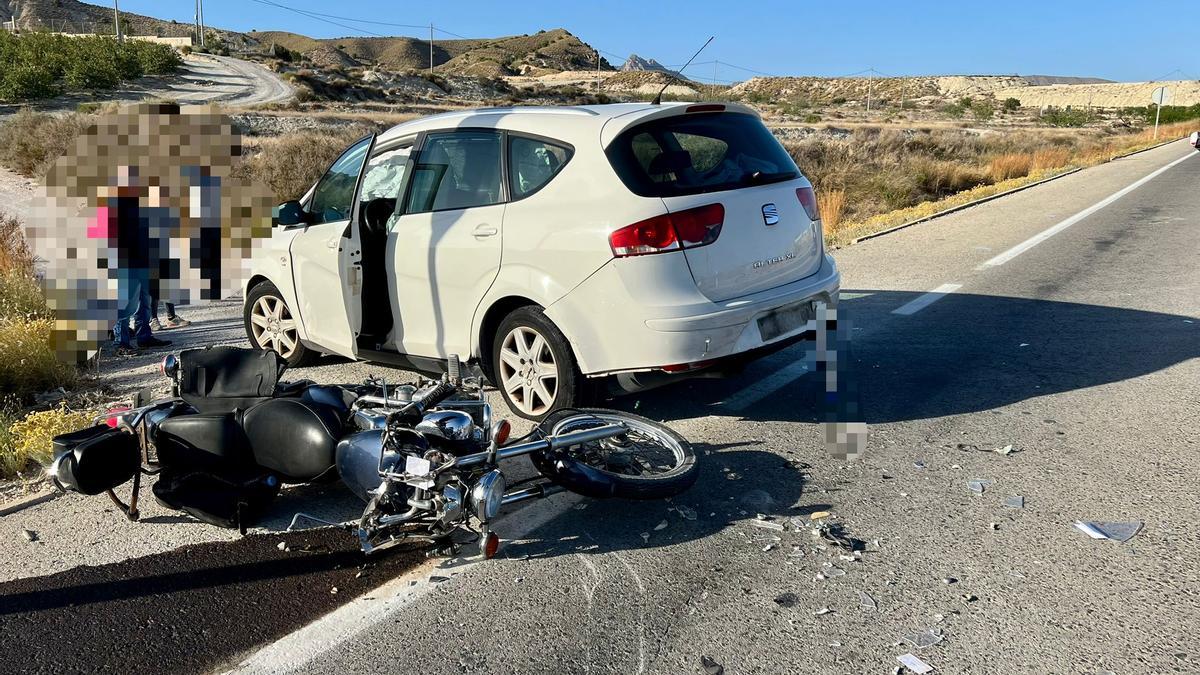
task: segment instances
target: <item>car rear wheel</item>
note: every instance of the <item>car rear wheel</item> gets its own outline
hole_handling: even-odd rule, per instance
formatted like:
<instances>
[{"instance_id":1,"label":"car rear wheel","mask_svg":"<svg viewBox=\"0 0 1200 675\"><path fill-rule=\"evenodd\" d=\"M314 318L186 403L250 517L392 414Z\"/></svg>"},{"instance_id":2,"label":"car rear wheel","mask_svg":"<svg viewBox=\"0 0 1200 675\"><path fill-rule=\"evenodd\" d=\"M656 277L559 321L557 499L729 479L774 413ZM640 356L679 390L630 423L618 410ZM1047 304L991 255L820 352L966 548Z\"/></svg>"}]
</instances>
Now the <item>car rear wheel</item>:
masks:
<instances>
[{"instance_id":1,"label":"car rear wheel","mask_svg":"<svg viewBox=\"0 0 1200 675\"><path fill-rule=\"evenodd\" d=\"M276 286L268 281L253 287L247 297L244 308L244 319L247 336L252 347L265 350L270 349L275 351L287 361L289 367L298 367L311 363L318 355L301 343L298 336L297 322Z\"/></svg>"},{"instance_id":2,"label":"car rear wheel","mask_svg":"<svg viewBox=\"0 0 1200 675\"><path fill-rule=\"evenodd\" d=\"M540 420L556 410L581 404L582 379L573 352L566 338L538 307L527 306L516 309L502 321L493 341L492 362L496 385L512 411L525 419Z\"/></svg>"}]
</instances>

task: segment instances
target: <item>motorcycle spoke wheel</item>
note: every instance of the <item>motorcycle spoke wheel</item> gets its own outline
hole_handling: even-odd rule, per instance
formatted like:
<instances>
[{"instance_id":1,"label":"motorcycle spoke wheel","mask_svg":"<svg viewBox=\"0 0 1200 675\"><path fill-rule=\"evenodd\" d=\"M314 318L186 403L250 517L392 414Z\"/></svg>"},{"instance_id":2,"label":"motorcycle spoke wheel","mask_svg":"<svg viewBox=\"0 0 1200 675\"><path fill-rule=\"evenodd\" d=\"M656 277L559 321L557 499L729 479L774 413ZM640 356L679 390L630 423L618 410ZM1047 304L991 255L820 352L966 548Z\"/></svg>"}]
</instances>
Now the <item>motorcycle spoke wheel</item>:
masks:
<instances>
[{"instance_id":1,"label":"motorcycle spoke wheel","mask_svg":"<svg viewBox=\"0 0 1200 675\"><path fill-rule=\"evenodd\" d=\"M623 436L588 443L572 447L568 452L571 457L598 470L621 476L651 479L671 475L681 470L688 456L681 444L675 439L661 430L637 420L614 414L587 413L566 418L555 425L552 431L554 435L617 423L625 425L630 431Z\"/></svg>"}]
</instances>

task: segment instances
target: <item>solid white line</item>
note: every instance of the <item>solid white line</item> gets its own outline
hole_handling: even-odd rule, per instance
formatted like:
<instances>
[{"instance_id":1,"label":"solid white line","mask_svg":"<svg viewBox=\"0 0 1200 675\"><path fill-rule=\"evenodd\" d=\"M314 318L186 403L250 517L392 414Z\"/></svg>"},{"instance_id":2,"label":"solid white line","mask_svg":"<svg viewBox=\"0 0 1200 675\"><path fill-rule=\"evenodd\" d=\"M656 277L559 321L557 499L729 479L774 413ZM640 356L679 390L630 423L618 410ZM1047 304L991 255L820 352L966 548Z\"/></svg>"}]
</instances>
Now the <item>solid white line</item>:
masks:
<instances>
[{"instance_id":1,"label":"solid white line","mask_svg":"<svg viewBox=\"0 0 1200 675\"><path fill-rule=\"evenodd\" d=\"M982 270L1001 265L1011 260L1045 240L1062 231L1111 204L1178 164L1189 159L1199 153L1193 152L1173 161L1090 207L1033 236L1021 243L994 257L977 266L975 270Z\"/></svg>"},{"instance_id":2,"label":"solid white line","mask_svg":"<svg viewBox=\"0 0 1200 675\"><path fill-rule=\"evenodd\" d=\"M961 288L962 284L943 284L929 292L925 293L902 306L892 311L893 314L904 315L913 315L949 294L954 292Z\"/></svg>"},{"instance_id":3,"label":"solid white line","mask_svg":"<svg viewBox=\"0 0 1200 675\"><path fill-rule=\"evenodd\" d=\"M766 378L758 381L726 399L722 406L736 412L743 411L791 383L807 372L808 366L806 359L802 357L788 366Z\"/></svg>"},{"instance_id":4,"label":"solid white line","mask_svg":"<svg viewBox=\"0 0 1200 675\"><path fill-rule=\"evenodd\" d=\"M300 669L318 657L359 635L371 627L429 594L437 586L424 580L434 568L451 569L459 573L484 561L477 558L449 567L448 561L425 563L328 614L250 655L226 673L290 673ZM579 502L581 497L571 493L564 493L528 506L505 516L498 524L497 532L510 542L524 537ZM409 586L412 580L420 581L416 586ZM450 585L456 581L442 582Z\"/></svg>"}]
</instances>

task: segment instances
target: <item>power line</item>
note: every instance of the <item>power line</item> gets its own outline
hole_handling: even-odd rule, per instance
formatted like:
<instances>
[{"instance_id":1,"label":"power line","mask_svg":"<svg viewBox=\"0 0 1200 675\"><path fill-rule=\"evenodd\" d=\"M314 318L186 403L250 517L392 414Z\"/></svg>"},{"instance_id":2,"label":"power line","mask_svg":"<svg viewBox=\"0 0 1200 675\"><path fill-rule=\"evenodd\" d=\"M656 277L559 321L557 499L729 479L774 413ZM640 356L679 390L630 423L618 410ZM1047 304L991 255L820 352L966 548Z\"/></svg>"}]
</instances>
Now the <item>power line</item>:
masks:
<instances>
[{"instance_id":1,"label":"power line","mask_svg":"<svg viewBox=\"0 0 1200 675\"><path fill-rule=\"evenodd\" d=\"M270 0L252 0L255 2L264 5L271 6L289 11L333 25L377 37L394 37L377 33L353 26L340 23L305 10L301 10L277 3Z\"/></svg>"}]
</instances>

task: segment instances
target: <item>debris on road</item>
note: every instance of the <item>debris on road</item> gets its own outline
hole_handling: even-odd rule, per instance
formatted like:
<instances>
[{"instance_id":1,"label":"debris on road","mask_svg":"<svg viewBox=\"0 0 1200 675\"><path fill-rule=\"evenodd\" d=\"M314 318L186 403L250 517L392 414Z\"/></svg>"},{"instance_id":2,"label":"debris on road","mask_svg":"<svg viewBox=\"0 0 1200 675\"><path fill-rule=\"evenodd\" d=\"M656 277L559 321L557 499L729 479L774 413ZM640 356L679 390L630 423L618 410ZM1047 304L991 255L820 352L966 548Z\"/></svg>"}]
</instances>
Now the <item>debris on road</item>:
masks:
<instances>
[{"instance_id":1,"label":"debris on road","mask_svg":"<svg viewBox=\"0 0 1200 675\"><path fill-rule=\"evenodd\" d=\"M846 571L833 565L830 563L826 563L827 568L821 573L824 578L834 578L846 575Z\"/></svg>"},{"instance_id":2,"label":"debris on road","mask_svg":"<svg viewBox=\"0 0 1200 675\"><path fill-rule=\"evenodd\" d=\"M828 607L823 607L813 612L814 616L821 616L832 613L835 611Z\"/></svg>"},{"instance_id":3,"label":"debris on road","mask_svg":"<svg viewBox=\"0 0 1200 675\"><path fill-rule=\"evenodd\" d=\"M23 529L23 535L28 542L34 542L38 541L38 536L36 532L32 530L28 529Z\"/></svg>"},{"instance_id":4,"label":"debris on road","mask_svg":"<svg viewBox=\"0 0 1200 675\"><path fill-rule=\"evenodd\" d=\"M654 528L655 531L660 531L668 527L669 524L667 520L664 519L658 524Z\"/></svg>"},{"instance_id":5,"label":"debris on road","mask_svg":"<svg viewBox=\"0 0 1200 675\"><path fill-rule=\"evenodd\" d=\"M990 522L989 524L989 528L994 531L999 529L999 523L995 522Z\"/></svg>"},{"instance_id":6,"label":"debris on road","mask_svg":"<svg viewBox=\"0 0 1200 675\"><path fill-rule=\"evenodd\" d=\"M450 580L450 577L434 575L428 578L428 582L435 584L441 583Z\"/></svg>"},{"instance_id":7,"label":"debris on road","mask_svg":"<svg viewBox=\"0 0 1200 675\"><path fill-rule=\"evenodd\" d=\"M940 629L929 629L925 630L903 636L904 640L910 643L919 649L923 649L937 645L943 641L943 636Z\"/></svg>"},{"instance_id":8,"label":"debris on road","mask_svg":"<svg viewBox=\"0 0 1200 675\"><path fill-rule=\"evenodd\" d=\"M337 594L339 589L335 586L336 587L332 587L330 593L335 595Z\"/></svg>"},{"instance_id":9,"label":"debris on road","mask_svg":"<svg viewBox=\"0 0 1200 675\"><path fill-rule=\"evenodd\" d=\"M760 528L778 531L784 531L785 529L784 524L767 520L764 514L759 514L756 518L750 521L752 525Z\"/></svg>"},{"instance_id":10,"label":"debris on road","mask_svg":"<svg viewBox=\"0 0 1200 675\"><path fill-rule=\"evenodd\" d=\"M822 523L819 527L813 531L815 536L825 540L846 551L853 552L865 549L865 542L853 538L849 536L841 525L837 524Z\"/></svg>"},{"instance_id":11,"label":"debris on road","mask_svg":"<svg viewBox=\"0 0 1200 675\"><path fill-rule=\"evenodd\" d=\"M1024 507L1024 497L1019 495L1014 495L1006 498L1004 502L1005 506L1019 509Z\"/></svg>"},{"instance_id":12,"label":"debris on road","mask_svg":"<svg viewBox=\"0 0 1200 675\"><path fill-rule=\"evenodd\" d=\"M913 462L913 464L914 468L918 469L922 469L926 467L925 461L921 460L917 460Z\"/></svg>"},{"instance_id":13,"label":"debris on road","mask_svg":"<svg viewBox=\"0 0 1200 675\"><path fill-rule=\"evenodd\" d=\"M774 598L774 602L779 605L786 608L794 608L799 602L799 597L795 594L791 592L787 592L779 595Z\"/></svg>"},{"instance_id":14,"label":"debris on road","mask_svg":"<svg viewBox=\"0 0 1200 675\"><path fill-rule=\"evenodd\" d=\"M770 543L766 545L762 548L763 553L764 552L768 552L776 548L776 544L772 543Z\"/></svg>"},{"instance_id":15,"label":"debris on road","mask_svg":"<svg viewBox=\"0 0 1200 675\"><path fill-rule=\"evenodd\" d=\"M957 449L961 451L979 451L979 446L972 444L958 443L956 446Z\"/></svg>"},{"instance_id":16,"label":"debris on road","mask_svg":"<svg viewBox=\"0 0 1200 675\"><path fill-rule=\"evenodd\" d=\"M956 583L958 581L956 578L952 577L944 577L942 580L944 584L949 585Z\"/></svg>"},{"instance_id":17,"label":"debris on road","mask_svg":"<svg viewBox=\"0 0 1200 675\"><path fill-rule=\"evenodd\" d=\"M1133 537L1144 525L1140 522L1123 522L1075 521L1075 527L1094 539L1107 539L1124 543Z\"/></svg>"},{"instance_id":18,"label":"debris on road","mask_svg":"<svg viewBox=\"0 0 1200 675\"><path fill-rule=\"evenodd\" d=\"M909 653L896 657L904 667L918 675L923 675L932 672L934 668L913 654Z\"/></svg>"},{"instance_id":19,"label":"debris on road","mask_svg":"<svg viewBox=\"0 0 1200 675\"><path fill-rule=\"evenodd\" d=\"M1006 456L1016 451L1011 443L1001 448L994 449L993 452Z\"/></svg>"},{"instance_id":20,"label":"debris on road","mask_svg":"<svg viewBox=\"0 0 1200 675\"><path fill-rule=\"evenodd\" d=\"M691 521L695 521L697 518L697 512L689 507L681 505L677 505L676 509L680 516L685 519Z\"/></svg>"},{"instance_id":21,"label":"debris on road","mask_svg":"<svg viewBox=\"0 0 1200 675\"><path fill-rule=\"evenodd\" d=\"M966 603L974 602L978 600L977 596L973 594L964 594L959 597Z\"/></svg>"},{"instance_id":22,"label":"debris on road","mask_svg":"<svg viewBox=\"0 0 1200 675\"><path fill-rule=\"evenodd\" d=\"M974 479L967 481L968 489L973 493L979 495L983 494L986 488L989 487L995 483L995 481L990 479Z\"/></svg>"},{"instance_id":23,"label":"debris on road","mask_svg":"<svg viewBox=\"0 0 1200 675\"><path fill-rule=\"evenodd\" d=\"M724 675L724 671L723 666L707 656L701 656L701 664L703 675Z\"/></svg>"},{"instance_id":24,"label":"debris on road","mask_svg":"<svg viewBox=\"0 0 1200 675\"><path fill-rule=\"evenodd\" d=\"M810 521L814 521L826 518L832 514L828 511L817 511L810 514L809 517Z\"/></svg>"},{"instance_id":25,"label":"debris on road","mask_svg":"<svg viewBox=\"0 0 1200 675\"><path fill-rule=\"evenodd\" d=\"M878 603L874 598L865 592L859 591L858 593L860 601L860 607L872 611L878 611Z\"/></svg>"},{"instance_id":26,"label":"debris on road","mask_svg":"<svg viewBox=\"0 0 1200 675\"><path fill-rule=\"evenodd\" d=\"M775 504L775 500L772 495L765 491L760 489L746 491L740 498L740 503L746 506L751 507L757 512L766 512L772 510Z\"/></svg>"},{"instance_id":27,"label":"debris on road","mask_svg":"<svg viewBox=\"0 0 1200 675\"><path fill-rule=\"evenodd\" d=\"M285 551L285 552L289 550L286 541L282 541L277 544L277 549L281 551Z\"/></svg>"},{"instance_id":28,"label":"debris on road","mask_svg":"<svg viewBox=\"0 0 1200 675\"><path fill-rule=\"evenodd\" d=\"M644 543L648 543L650 536L649 532L645 532L641 533L641 535L642 540L643 539Z\"/></svg>"}]
</instances>

